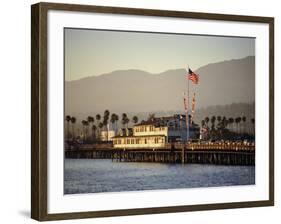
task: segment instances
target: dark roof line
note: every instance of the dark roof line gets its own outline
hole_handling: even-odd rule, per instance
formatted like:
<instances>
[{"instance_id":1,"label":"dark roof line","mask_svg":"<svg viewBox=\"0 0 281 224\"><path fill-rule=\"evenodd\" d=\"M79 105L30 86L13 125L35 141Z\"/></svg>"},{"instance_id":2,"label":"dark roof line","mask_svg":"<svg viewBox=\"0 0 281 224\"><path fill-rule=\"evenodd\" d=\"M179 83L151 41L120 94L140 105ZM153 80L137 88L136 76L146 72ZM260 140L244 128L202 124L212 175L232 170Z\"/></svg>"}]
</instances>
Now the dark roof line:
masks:
<instances>
[{"instance_id":1,"label":"dark roof line","mask_svg":"<svg viewBox=\"0 0 281 224\"><path fill-rule=\"evenodd\" d=\"M182 114L175 114L175 115L164 117L156 117L152 119L145 121L143 121L138 124L134 125L135 126L151 125L155 125L156 124L160 126L166 126L165 124L161 124L161 122L166 121L170 119L176 118L179 117L185 118L186 116Z\"/></svg>"}]
</instances>

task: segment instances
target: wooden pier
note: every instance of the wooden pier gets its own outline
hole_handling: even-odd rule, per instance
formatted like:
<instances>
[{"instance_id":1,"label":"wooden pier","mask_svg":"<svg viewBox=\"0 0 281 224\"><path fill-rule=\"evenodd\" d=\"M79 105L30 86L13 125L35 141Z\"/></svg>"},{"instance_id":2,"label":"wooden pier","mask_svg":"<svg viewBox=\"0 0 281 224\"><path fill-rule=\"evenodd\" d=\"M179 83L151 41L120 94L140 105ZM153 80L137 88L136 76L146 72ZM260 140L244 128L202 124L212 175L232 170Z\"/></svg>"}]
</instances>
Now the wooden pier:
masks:
<instances>
[{"instance_id":1,"label":"wooden pier","mask_svg":"<svg viewBox=\"0 0 281 224\"><path fill-rule=\"evenodd\" d=\"M207 164L230 165L255 165L255 147L253 144L231 143L212 143L208 144L192 143L188 144L180 143L166 143L165 147L159 148L131 148L117 149L113 147L112 143L107 143L105 144L99 144L81 145L74 147L70 147L65 150L65 157L69 158L110 159L115 162L148 162L171 163L192 163Z\"/></svg>"}]
</instances>

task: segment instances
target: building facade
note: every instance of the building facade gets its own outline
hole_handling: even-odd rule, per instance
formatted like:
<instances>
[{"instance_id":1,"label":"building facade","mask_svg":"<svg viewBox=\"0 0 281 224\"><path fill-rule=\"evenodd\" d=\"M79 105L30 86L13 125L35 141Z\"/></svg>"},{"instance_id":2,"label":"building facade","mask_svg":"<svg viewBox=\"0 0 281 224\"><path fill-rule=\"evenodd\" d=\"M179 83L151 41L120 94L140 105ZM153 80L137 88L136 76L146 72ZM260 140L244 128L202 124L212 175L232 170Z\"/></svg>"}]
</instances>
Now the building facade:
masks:
<instances>
[{"instance_id":1,"label":"building facade","mask_svg":"<svg viewBox=\"0 0 281 224\"><path fill-rule=\"evenodd\" d=\"M115 132L113 130L110 130L106 131L101 131L100 136L100 140L103 141L112 141L114 136L115 136Z\"/></svg>"},{"instance_id":2,"label":"building facade","mask_svg":"<svg viewBox=\"0 0 281 224\"><path fill-rule=\"evenodd\" d=\"M114 148L133 148L137 149L142 148L158 148L165 147L165 143L172 142L184 142L188 139L199 138L200 131L198 125L194 124L190 124L189 133L187 132L187 128L185 115L175 114L177 115L166 117L153 118L149 120L140 122L140 123L133 126L133 128L125 129L121 129L117 135L112 138L113 142Z\"/></svg>"}]
</instances>

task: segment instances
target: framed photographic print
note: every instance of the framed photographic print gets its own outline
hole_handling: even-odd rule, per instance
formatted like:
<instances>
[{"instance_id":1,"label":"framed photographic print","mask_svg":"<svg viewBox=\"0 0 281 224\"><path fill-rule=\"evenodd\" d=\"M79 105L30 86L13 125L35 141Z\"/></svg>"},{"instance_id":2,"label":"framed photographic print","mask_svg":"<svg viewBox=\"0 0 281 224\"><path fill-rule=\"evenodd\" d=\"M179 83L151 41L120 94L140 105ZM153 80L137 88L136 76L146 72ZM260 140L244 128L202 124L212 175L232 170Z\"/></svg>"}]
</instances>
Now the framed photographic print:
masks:
<instances>
[{"instance_id":1,"label":"framed photographic print","mask_svg":"<svg viewBox=\"0 0 281 224\"><path fill-rule=\"evenodd\" d=\"M144 9L46 3L32 4L32 67L32 208L31 217L39 221L50 220L131 215L264 206L273 206L274 199L274 18Z\"/></svg>"}]
</instances>

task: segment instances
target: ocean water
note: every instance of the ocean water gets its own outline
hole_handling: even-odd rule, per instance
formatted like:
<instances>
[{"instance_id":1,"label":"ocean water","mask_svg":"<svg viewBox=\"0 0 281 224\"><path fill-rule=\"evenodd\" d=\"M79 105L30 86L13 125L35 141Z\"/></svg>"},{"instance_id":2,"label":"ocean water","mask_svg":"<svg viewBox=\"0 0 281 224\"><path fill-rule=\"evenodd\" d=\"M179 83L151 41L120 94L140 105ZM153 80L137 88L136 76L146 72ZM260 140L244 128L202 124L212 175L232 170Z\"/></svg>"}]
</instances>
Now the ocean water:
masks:
<instances>
[{"instance_id":1,"label":"ocean water","mask_svg":"<svg viewBox=\"0 0 281 224\"><path fill-rule=\"evenodd\" d=\"M210 187L244 185L251 185L255 184L255 166L231 166L196 164L173 164L155 163L121 162L112 161L107 159L65 159L64 182L64 194L88 193L107 192L135 191L140 190L174 189L187 188Z\"/></svg>"}]
</instances>

